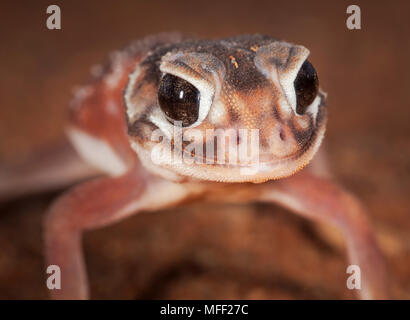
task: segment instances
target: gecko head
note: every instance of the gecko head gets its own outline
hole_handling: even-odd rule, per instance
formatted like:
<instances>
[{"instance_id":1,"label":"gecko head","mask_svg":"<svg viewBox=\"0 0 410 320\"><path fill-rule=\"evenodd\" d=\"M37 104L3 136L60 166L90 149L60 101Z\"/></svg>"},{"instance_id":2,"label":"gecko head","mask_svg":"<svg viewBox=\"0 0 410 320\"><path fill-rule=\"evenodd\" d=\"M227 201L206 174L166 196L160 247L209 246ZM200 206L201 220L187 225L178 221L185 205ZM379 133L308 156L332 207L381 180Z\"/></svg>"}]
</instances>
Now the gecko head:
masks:
<instances>
[{"instance_id":1,"label":"gecko head","mask_svg":"<svg viewBox=\"0 0 410 320\"><path fill-rule=\"evenodd\" d=\"M221 40L191 40L160 46L149 53L131 75L124 96L127 112L129 138L132 146L145 166L170 179L188 177L201 180L229 182L258 182L290 176L310 162L319 147L325 131L326 119L325 96L320 91L317 73L308 59L309 51L304 47L273 39L266 36L254 35L237 37Z\"/></svg>"}]
</instances>

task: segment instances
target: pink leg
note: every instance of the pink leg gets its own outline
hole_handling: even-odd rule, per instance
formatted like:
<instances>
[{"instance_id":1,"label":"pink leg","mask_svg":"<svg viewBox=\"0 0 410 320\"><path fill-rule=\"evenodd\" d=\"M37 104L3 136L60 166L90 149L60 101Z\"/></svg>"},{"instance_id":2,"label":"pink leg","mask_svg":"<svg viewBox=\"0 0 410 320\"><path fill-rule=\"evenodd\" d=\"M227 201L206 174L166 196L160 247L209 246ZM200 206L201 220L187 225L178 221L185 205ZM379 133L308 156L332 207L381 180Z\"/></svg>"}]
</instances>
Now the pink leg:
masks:
<instances>
[{"instance_id":1,"label":"pink leg","mask_svg":"<svg viewBox=\"0 0 410 320\"><path fill-rule=\"evenodd\" d=\"M361 272L361 289L359 294L362 299L385 299L389 297L386 271L383 257L377 245L364 209L355 197L327 179L315 176L306 172L301 172L292 177L269 183L263 189L261 193L261 200L274 202L308 218L332 224L341 230L346 240L350 264L359 265Z\"/></svg>"},{"instance_id":2,"label":"pink leg","mask_svg":"<svg viewBox=\"0 0 410 320\"><path fill-rule=\"evenodd\" d=\"M88 299L88 283L82 251L82 233L87 230L110 224L126 216L141 210L155 207L152 198L158 200L158 194L167 189L175 190L174 186L166 185L165 181L158 181L154 178L145 176L136 170L131 171L120 177L102 178L91 181L74 188L56 201L52 206L45 220L45 231L46 261L47 265L56 265L60 267L61 273L61 290L51 290L52 298L61 299ZM164 198L163 205L168 205L173 202L181 200L185 195L183 190L177 190L176 194L172 192ZM152 192L156 193L156 197L152 197Z\"/></svg>"}]
</instances>

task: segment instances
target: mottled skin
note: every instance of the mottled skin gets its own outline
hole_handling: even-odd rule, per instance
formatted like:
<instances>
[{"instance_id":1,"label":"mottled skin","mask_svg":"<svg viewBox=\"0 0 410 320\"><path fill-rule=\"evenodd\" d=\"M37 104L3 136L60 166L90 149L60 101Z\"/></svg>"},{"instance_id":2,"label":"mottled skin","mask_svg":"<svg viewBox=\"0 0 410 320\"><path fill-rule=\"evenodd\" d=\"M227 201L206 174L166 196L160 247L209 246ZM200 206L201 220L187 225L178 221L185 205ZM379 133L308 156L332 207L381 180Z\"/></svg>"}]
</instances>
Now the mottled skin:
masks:
<instances>
[{"instance_id":1,"label":"mottled skin","mask_svg":"<svg viewBox=\"0 0 410 320\"><path fill-rule=\"evenodd\" d=\"M87 162L108 174L106 178L98 178L81 184L66 193L53 204L45 220L45 237L47 264L60 265L62 274L62 289L51 291L52 298L62 299L84 299L89 297L87 277L80 240L84 231L110 224L135 213L166 208L194 199L238 203L260 201L276 203L310 219L327 222L339 228L345 236L350 264L357 264L361 267L362 284L359 292L360 298L387 298L387 285L383 260L373 236L363 208L355 197L325 177L319 175L309 165L305 170L298 172L311 161L321 142L326 124L326 110L323 93L319 92L315 105L302 115L296 114L292 99L293 82L300 67L310 53L304 47L293 45L264 36L254 35L213 41L188 39L178 34L164 34L142 40L115 54L107 66L99 69L92 81L78 92L72 104L70 120L67 132L77 150ZM203 89L204 96L209 95L211 103L203 119L192 127L203 132L207 129L256 128L260 130L260 164L252 174L240 173L241 166L211 163L197 164L171 163L160 165L151 162L150 154L154 145L151 139L154 130L159 129L165 133L174 126L165 118L158 104L157 92L160 79L164 73L176 75ZM193 129L189 126L182 129L186 132Z\"/></svg>"},{"instance_id":2,"label":"mottled skin","mask_svg":"<svg viewBox=\"0 0 410 320\"><path fill-rule=\"evenodd\" d=\"M152 152L151 136L153 131L159 127L155 124L162 121L163 115L158 105L156 92L162 73L171 73L192 81L202 81L213 88L212 97L212 105L207 116L199 125L195 126L195 130L201 130L205 137L205 129L249 129L258 128L260 139L260 163L269 167L269 173L265 172L248 176L239 173L238 168L210 165L177 166L173 165L166 167L182 176L190 176L201 179L228 182L259 182L291 175L308 163L319 145L324 132L326 120L326 110L322 93L317 114L307 113L301 116L293 112L279 83L275 83L275 79L269 79L268 73L277 71L279 79L297 71L309 53L306 48L276 41L269 37L259 36L244 36L218 41L186 41L180 44L170 44L158 49L141 63L125 92L125 100L127 109L129 133L133 146ZM160 129L165 131L170 130L165 123ZM139 152L140 157L145 157Z\"/></svg>"}]
</instances>

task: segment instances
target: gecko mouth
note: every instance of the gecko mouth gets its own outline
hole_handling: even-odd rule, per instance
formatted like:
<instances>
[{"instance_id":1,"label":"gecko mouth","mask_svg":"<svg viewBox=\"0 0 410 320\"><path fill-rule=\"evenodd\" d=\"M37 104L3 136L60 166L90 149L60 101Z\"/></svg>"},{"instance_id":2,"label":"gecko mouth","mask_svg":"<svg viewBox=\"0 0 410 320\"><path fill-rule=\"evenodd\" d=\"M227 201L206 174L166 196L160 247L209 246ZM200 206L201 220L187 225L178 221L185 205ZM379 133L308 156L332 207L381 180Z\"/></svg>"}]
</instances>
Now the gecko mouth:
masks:
<instances>
[{"instance_id":1,"label":"gecko mouth","mask_svg":"<svg viewBox=\"0 0 410 320\"><path fill-rule=\"evenodd\" d=\"M326 123L326 109L323 99L319 106L315 120L315 124L308 137L305 137L304 143L299 145L296 151L282 156L278 156L266 151L253 157L248 154L244 161L230 161L229 153L218 154L218 147L212 144L207 148L203 144L198 143L193 147L187 142L180 141L180 145L174 139L170 139L164 136L162 141L167 145L171 156L166 156L162 153L152 156L151 152L151 160L162 167L167 168L184 176L191 176L205 180L229 182L262 182L268 180L282 178L293 174L300 170L310 162L320 145L325 131ZM212 149L211 157L206 151L206 149Z\"/></svg>"}]
</instances>

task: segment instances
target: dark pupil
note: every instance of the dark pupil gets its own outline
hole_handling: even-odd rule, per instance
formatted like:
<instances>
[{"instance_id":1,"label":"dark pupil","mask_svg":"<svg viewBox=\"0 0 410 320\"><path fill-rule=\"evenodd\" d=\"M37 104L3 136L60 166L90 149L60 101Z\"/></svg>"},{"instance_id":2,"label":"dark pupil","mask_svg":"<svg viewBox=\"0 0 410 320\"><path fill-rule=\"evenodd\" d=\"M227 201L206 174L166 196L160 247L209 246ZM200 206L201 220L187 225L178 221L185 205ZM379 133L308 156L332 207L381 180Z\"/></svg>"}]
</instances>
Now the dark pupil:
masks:
<instances>
[{"instance_id":1,"label":"dark pupil","mask_svg":"<svg viewBox=\"0 0 410 320\"><path fill-rule=\"evenodd\" d=\"M159 104L162 110L166 115L169 121L181 121L183 126L188 126L194 123L198 118L200 93L192 84L180 78L170 74L166 74L161 80L158 92L158 98Z\"/></svg>"},{"instance_id":2,"label":"dark pupil","mask_svg":"<svg viewBox=\"0 0 410 320\"><path fill-rule=\"evenodd\" d=\"M313 102L317 95L318 91L319 83L317 75L315 70L311 63L306 60L303 64L294 82L294 87L296 92L297 104L296 110L298 114L304 114L308 106Z\"/></svg>"}]
</instances>

